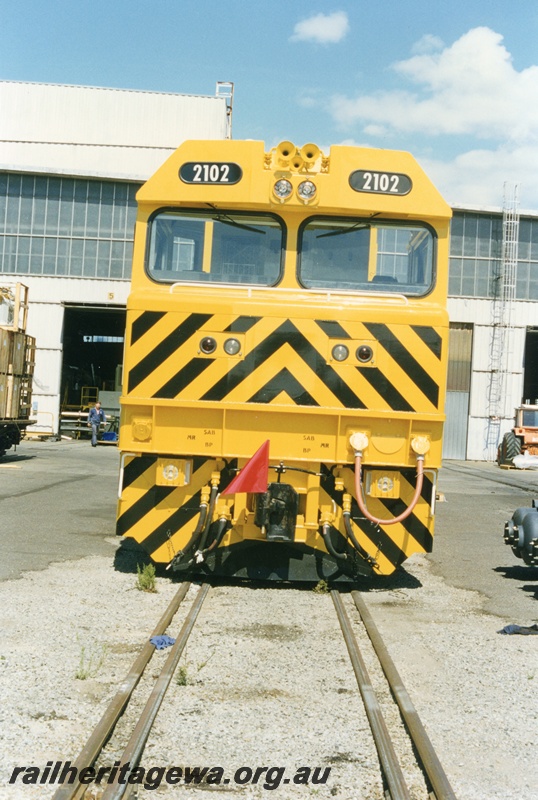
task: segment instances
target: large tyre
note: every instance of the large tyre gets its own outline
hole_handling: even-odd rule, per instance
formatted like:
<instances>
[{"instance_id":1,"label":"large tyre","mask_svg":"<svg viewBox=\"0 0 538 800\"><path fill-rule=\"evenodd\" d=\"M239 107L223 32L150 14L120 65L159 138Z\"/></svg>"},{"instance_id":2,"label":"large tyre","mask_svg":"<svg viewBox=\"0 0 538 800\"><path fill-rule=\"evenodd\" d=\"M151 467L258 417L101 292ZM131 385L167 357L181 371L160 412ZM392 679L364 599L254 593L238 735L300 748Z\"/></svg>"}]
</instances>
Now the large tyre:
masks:
<instances>
[{"instance_id":1,"label":"large tyre","mask_svg":"<svg viewBox=\"0 0 538 800\"><path fill-rule=\"evenodd\" d=\"M512 464L515 457L521 453L521 440L517 437L513 431L508 431L504 436L499 449L498 461L499 465L503 464L507 465Z\"/></svg>"}]
</instances>

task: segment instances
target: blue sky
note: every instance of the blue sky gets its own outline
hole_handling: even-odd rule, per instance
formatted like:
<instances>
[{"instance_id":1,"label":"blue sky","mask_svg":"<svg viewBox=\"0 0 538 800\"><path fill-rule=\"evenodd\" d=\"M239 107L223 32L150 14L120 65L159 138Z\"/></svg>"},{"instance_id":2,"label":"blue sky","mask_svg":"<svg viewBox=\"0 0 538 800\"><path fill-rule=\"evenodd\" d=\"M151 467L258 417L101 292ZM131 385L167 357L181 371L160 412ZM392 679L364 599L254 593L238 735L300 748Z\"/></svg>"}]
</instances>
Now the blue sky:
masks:
<instances>
[{"instance_id":1,"label":"blue sky","mask_svg":"<svg viewBox=\"0 0 538 800\"><path fill-rule=\"evenodd\" d=\"M313 140L324 149L341 142L412 151L452 205L502 206L504 184L518 184L521 208L538 210L538 1L456 0L445 4L429 0L387 0L379 3L330 0L273 0L267 5L249 0L77 0L27 0L17 3L0 0L2 43L0 50L0 79L89 85L193 94L214 95L217 81L234 81L233 137L263 139L269 148L285 138L299 145Z\"/></svg>"}]
</instances>

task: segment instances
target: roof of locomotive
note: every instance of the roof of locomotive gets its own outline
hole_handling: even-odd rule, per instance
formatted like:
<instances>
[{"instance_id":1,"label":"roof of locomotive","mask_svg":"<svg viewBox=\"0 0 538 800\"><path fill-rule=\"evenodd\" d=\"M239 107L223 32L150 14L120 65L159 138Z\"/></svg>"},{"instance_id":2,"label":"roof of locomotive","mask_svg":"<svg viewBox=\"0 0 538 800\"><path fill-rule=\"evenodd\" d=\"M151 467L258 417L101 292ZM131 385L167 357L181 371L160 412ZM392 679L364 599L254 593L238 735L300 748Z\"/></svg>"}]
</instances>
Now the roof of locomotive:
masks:
<instances>
[{"instance_id":1,"label":"roof of locomotive","mask_svg":"<svg viewBox=\"0 0 538 800\"><path fill-rule=\"evenodd\" d=\"M451 209L413 156L408 152L338 145L331 146L327 156L314 145L306 145L299 149L288 141L266 152L263 141L243 140L191 140L183 143L139 190L136 198L143 209L178 206L207 207L208 203L221 207L296 212L344 214L420 219L449 220L452 214ZM185 181L180 176L180 170L185 164L220 165L239 165L240 178L233 183L204 181ZM404 192L358 190L349 179L356 172L405 177L410 188ZM317 188L315 200L306 204L294 193L282 203L273 193L274 181L284 177L295 185L307 179L313 181Z\"/></svg>"}]
</instances>

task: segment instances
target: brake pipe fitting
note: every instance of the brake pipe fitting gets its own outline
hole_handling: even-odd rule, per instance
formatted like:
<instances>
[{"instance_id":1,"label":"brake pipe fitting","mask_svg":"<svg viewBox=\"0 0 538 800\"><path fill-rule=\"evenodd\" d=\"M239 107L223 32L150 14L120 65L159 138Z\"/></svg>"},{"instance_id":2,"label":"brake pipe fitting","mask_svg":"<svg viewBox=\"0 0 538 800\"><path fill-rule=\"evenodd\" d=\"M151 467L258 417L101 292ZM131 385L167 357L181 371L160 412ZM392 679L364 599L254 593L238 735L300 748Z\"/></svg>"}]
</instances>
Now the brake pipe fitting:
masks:
<instances>
[{"instance_id":1,"label":"brake pipe fitting","mask_svg":"<svg viewBox=\"0 0 538 800\"><path fill-rule=\"evenodd\" d=\"M388 525L400 523L409 517L413 511L421 495L423 484L425 455L431 446L427 436L416 436L411 443L411 447L416 454L417 478L414 494L407 508L398 516L388 519L383 519L373 516L367 509L362 490L362 463L363 451L368 445L368 437L363 433L354 433L350 438L350 444L354 451L355 461L355 491L357 503L361 512L365 518L377 525Z\"/></svg>"},{"instance_id":2,"label":"brake pipe fitting","mask_svg":"<svg viewBox=\"0 0 538 800\"><path fill-rule=\"evenodd\" d=\"M167 566L166 570L170 569L175 562L180 562L188 551L199 541L207 521L210 492L209 486L205 485L201 491L201 498L199 508L199 515L198 522L193 533L184 549L175 554L174 557Z\"/></svg>"},{"instance_id":3,"label":"brake pipe fitting","mask_svg":"<svg viewBox=\"0 0 538 800\"><path fill-rule=\"evenodd\" d=\"M322 523L321 528L321 534L326 548L330 555L334 557L335 559L343 561L349 558L345 552L338 552L334 547L331 541L330 534L331 528L331 524L327 521Z\"/></svg>"},{"instance_id":4,"label":"brake pipe fitting","mask_svg":"<svg viewBox=\"0 0 538 800\"><path fill-rule=\"evenodd\" d=\"M219 471L215 471L211 473L211 480L210 478L211 487L218 487L220 483L221 479L221 474Z\"/></svg>"},{"instance_id":5,"label":"brake pipe fitting","mask_svg":"<svg viewBox=\"0 0 538 800\"><path fill-rule=\"evenodd\" d=\"M217 529L214 540L212 542L207 548L197 550L194 556L195 563L202 563L205 559L206 555L219 546L228 528L230 514L223 513L219 516Z\"/></svg>"},{"instance_id":6,"label":"brake pipe fitting","mask_svg":"<svg viewBox=\"0 0 538 800\"><path fill-rule=\"evenodd\" d=\"M346 534L356 550L365 560L368 564L374 568L378 566L377 560L366 551L358 541L353 531L351 519L352 497L349 493L344 493L342 505L344 523Z\"/></svg>"}]
</instances>

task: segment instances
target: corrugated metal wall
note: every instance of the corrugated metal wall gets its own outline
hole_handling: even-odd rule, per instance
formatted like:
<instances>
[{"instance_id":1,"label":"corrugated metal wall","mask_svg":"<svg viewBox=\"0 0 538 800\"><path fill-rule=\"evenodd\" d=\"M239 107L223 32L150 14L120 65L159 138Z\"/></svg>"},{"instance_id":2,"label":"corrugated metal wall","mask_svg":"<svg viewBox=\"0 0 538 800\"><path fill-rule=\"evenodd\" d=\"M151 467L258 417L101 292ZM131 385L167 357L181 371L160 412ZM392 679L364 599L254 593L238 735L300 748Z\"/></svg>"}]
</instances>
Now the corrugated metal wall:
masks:
<instances>
[{"instance_id":1,"label":"corrugated metal wall","mask_svg":"<svg viewBox=\"0 0 538 800\"><path fill-rule=\"evenodd\" d=\"M146 180L183 141L189 139L225 139L228 132L228 117L225 97L200 96L103 88L0 81L0 169Z\"/></svg>"},{"instance_id":2,"label":"corrugated metal wall","mask_svg":"<svg viewBox=\"0 0 538 800\"><path fill-rule=\"evenodd\" d=\"M449 335L449 357L447 383L447 394L445 410L446 417L443 446L443 458L464 460L466 457L469 404L471 380L471 366L473 326L468 323L451 323Z\"/></svg>"},{"instance_id":3,"label":"corrugated metal wall","mask_svg":"<svg viewBox=\"0 0 538 800\"><path fill-rule=\"evenodd\" d=\"M1 118L0 123L1 138L10 141L32 141L52 143L131 147L175 148L186 138L199 138L218 139L226 137L226 100L219 97L125 90L77 86L0 81Z\"/></svg>"}]
</instances>

